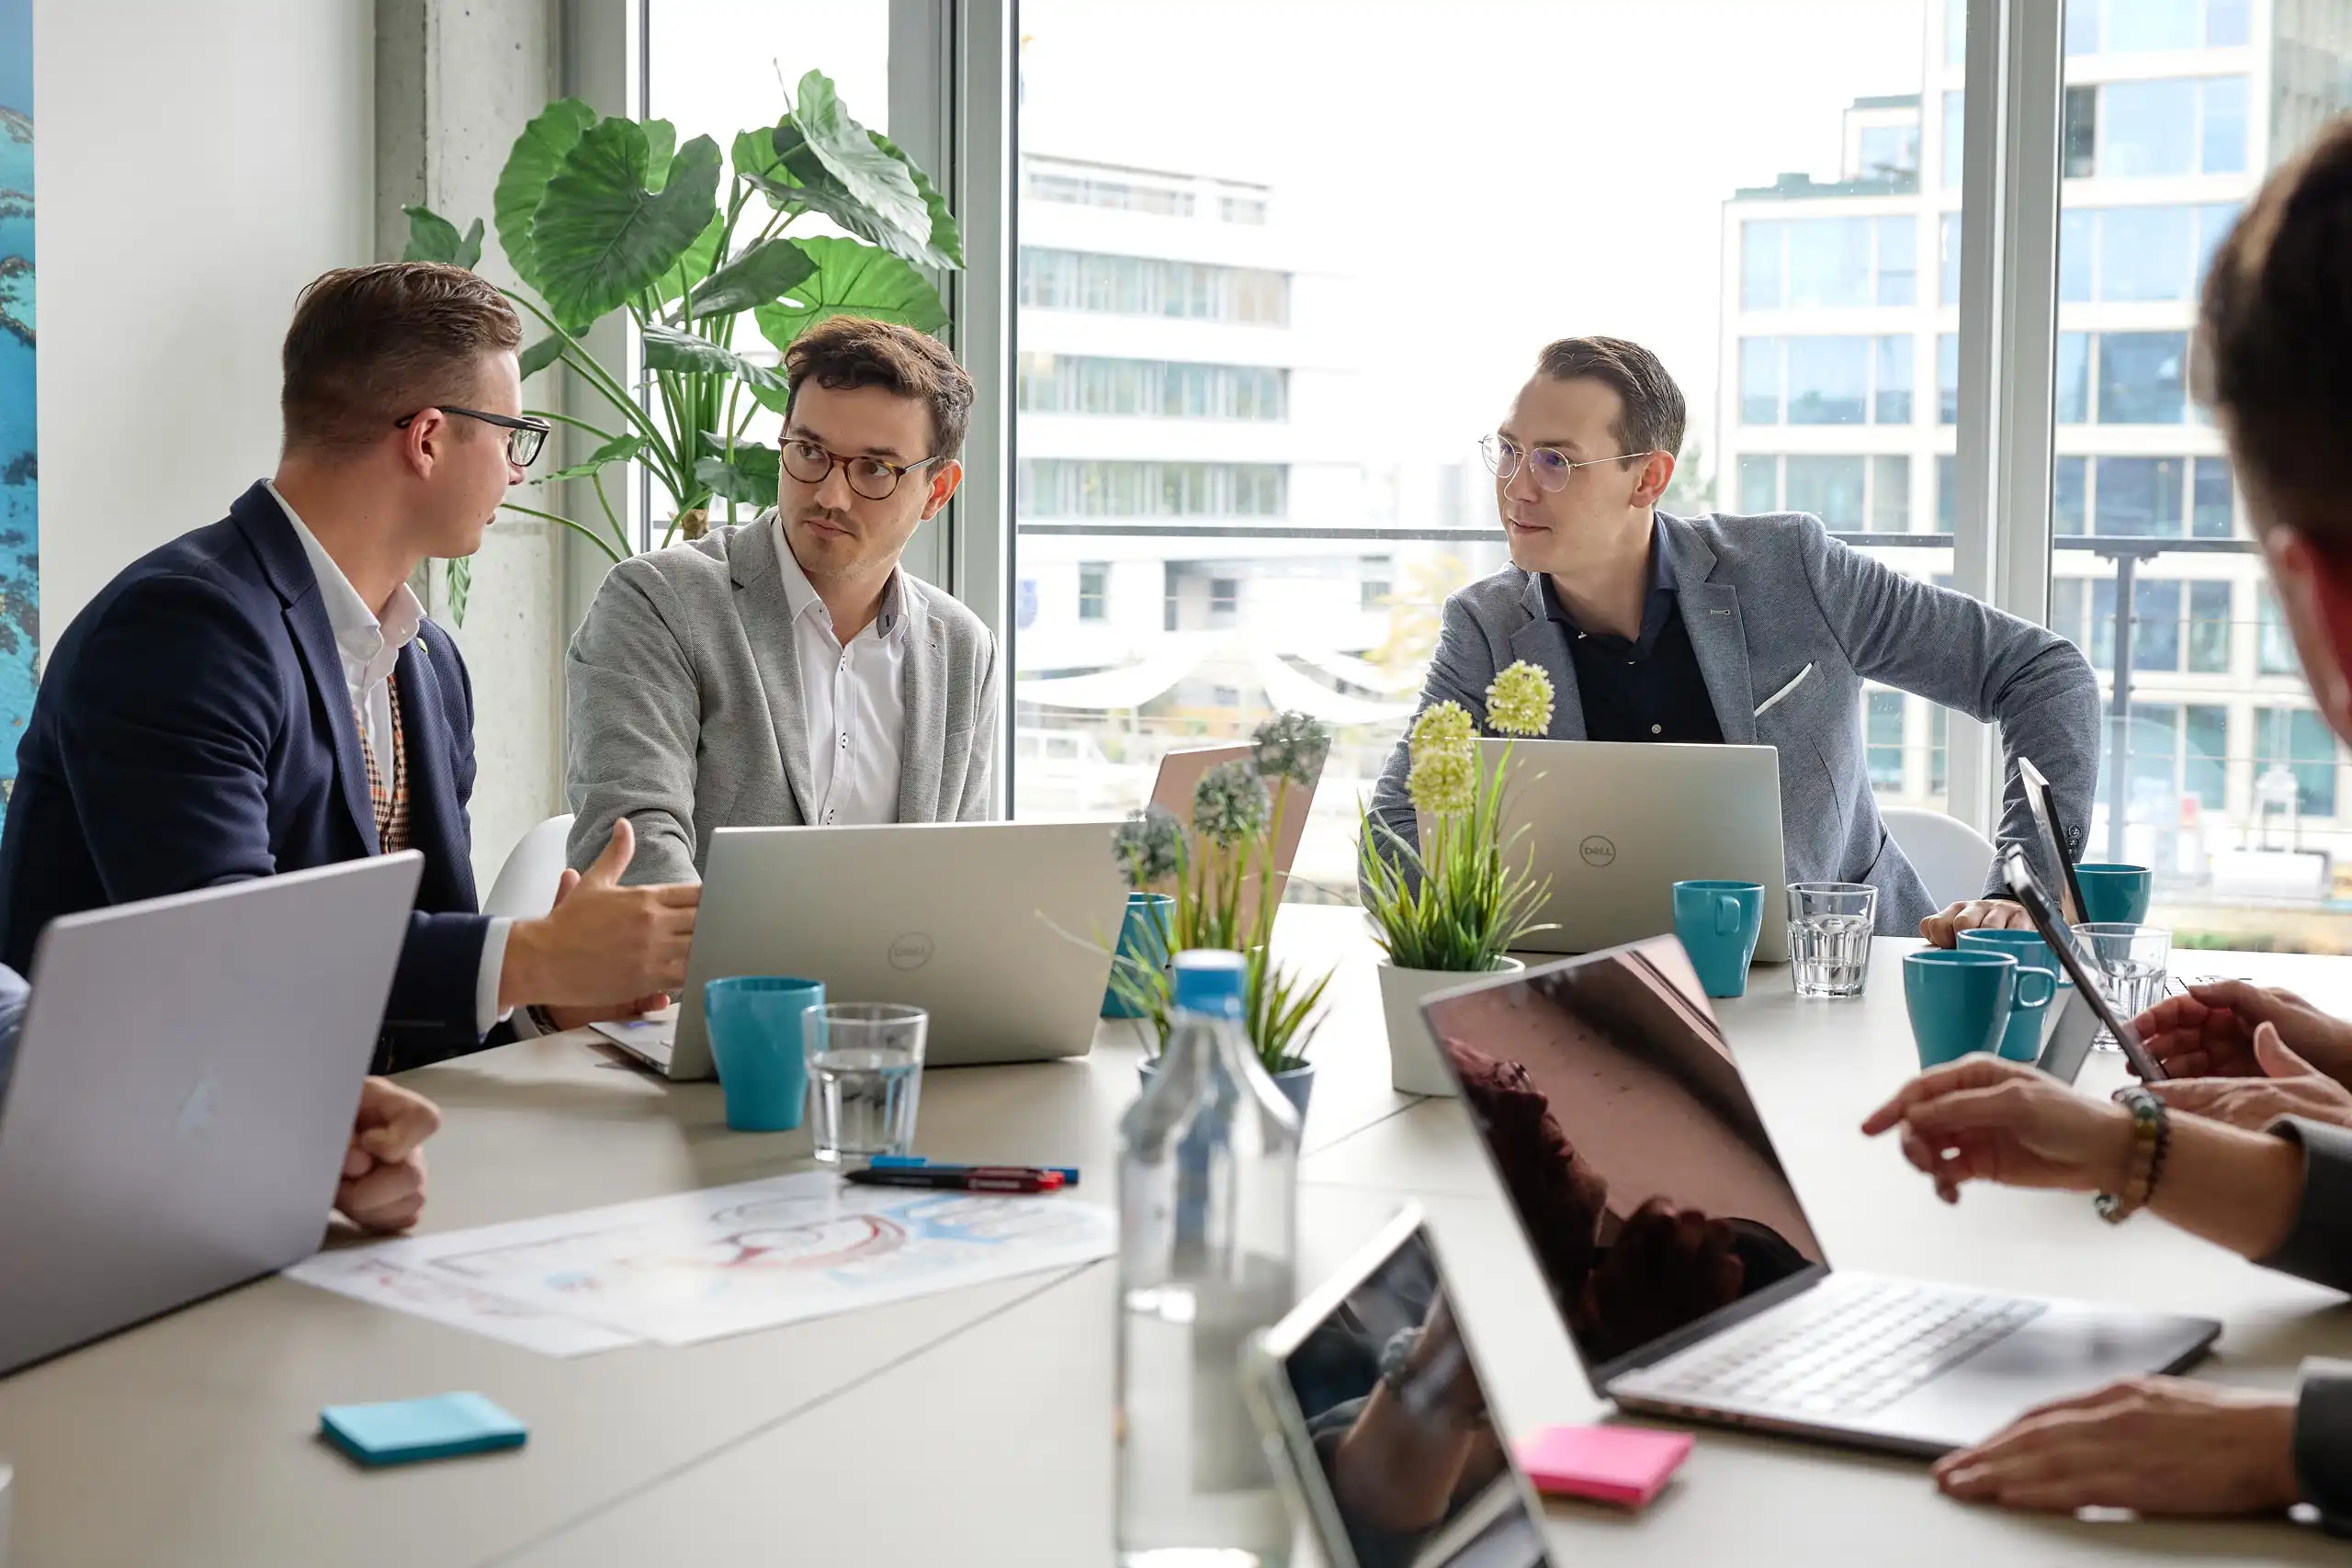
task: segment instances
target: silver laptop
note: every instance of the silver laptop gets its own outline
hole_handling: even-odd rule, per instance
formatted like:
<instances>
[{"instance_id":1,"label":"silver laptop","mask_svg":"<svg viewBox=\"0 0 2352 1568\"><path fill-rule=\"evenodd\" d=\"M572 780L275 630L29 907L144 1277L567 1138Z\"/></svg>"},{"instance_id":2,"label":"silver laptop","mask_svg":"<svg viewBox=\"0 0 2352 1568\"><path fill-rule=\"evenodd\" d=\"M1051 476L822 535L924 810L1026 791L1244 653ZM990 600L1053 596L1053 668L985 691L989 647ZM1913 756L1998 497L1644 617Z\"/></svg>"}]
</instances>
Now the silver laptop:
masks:
<instances>
[{"instance_id":1,"label":"silver laptop","mask_svg":"<svg viewBox=\"0 0 2352 1568\"><path fill-rule=\"evenodd\" d=\"M31 995L0 1122L0 1374L300 1261L319 1247L404 936L424 857L411 852L57 919L41 933L32 963Z\"/></svg>"},{"instance_id":2,"label":"silver laptop","mask_svg":"<svg viewBox=\"0 0 2352 1568\"><path fill-rule=\"evenodd\" d=\"M1767 746L1484 739L1479 743L1488 771L1511 748L1501 815L1512 863L1532 852L1534 874L1550 879L1549 898L1534 919L1553 925L1519 943L1524 951L1578 953L1633 942L1673 928L1671 885L1684 879L1757 881L1766 889L1756 962L1782 964L1787 958L1785 881L1777 750Z\"/></svg>"},{"instance_id":3,"label":"silver laptop","mask_svg":"<svg viewBox=\"0 0 2352 1568\"><path fill-rule=\"evenodd\" d=\"M1423 1012L1597 1393L1633 1409L1930 1456L1982 1440L2032 1405L2132 1376L2178 1370L2200 1359L2221 1330L2214 1321L1832 1269L1679 942L1662 938L1430 997Z\"/></svg>"},{"instance_id":4,"label":"silver laptop","mask_svg":"<svg viewBox=\"0 0 2352 1568\"><path fill-rule=\"evenodd\" d=\"M1498 1422L1469 1336L1419 1212L1409 1204L1342 1269L1243 1350L1243 1387L1285 1497L1314 1533L1328 1568L1548 1568L1543 1514ZM1364 1504L1367 1494L1420 1500L1385 1512Z\"/></svg>"},{"instance_id":5,"label":"silver laptop","mask_svg":"<svg viewBox=\"0 0 2352 1568\"><path fill-rule=\"evenodd\" d=\"M702 987L709 978L740 975L793 976L823 981L829 1001L895 1001L928 1010L926 1066L1033 1061L1081 1055L1090 1050L1126 899L1107 823L995 823L721 829L713 837L684 996L671 1016L597 1030L634 1056L679 1081L710 1077L713 1071L702 1011Z\"/></svg>"}]
</instances>

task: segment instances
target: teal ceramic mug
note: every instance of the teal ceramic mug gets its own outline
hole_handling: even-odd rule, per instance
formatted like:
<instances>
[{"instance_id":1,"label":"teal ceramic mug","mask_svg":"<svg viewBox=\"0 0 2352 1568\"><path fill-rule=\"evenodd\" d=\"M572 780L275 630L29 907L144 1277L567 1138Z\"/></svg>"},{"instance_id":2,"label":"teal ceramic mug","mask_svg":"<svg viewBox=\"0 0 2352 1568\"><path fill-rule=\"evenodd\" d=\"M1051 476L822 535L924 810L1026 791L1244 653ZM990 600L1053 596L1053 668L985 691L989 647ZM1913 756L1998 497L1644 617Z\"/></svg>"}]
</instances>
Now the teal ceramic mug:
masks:
<instances>
[{"instance_id":1,"label":"teal ceramic mug","mask_svg":"<svg viewBox=\"0 0 2352 1568\"><path fill-rule=\"evenodd\" d=\"M2044 941L2035 931L2010 930L1970 930L1958 933L1959 950L2007 953L2017 960L2022 979L2024 971L2038 971L2050 976L2053 987L2064 983L2059 963ZM1998 1054L2007 1058L2028 1063L2038 1062L2050 998L2035 1004L2020 994L2013 1002L2009 1021L2002 1037Z\"/></svg>"},{"instance_id":2,"label":"teal ceramic mug","mask_svg":"<svg viewBox=\"0 0 2352 1568\"><path fill-rule=\"evenodd\" d=\"M1759 937L1763 909L1763 886L1759 883L1719 880L1691 880L1674 883L1672 892L1675 930L1690 959L1708 998L1736 998L1744 995L1747 970Z\"/></svg>"},{"instance_id":3,"label":"teal ceramic mug","mask_svg":"<svg viewBox=\"0 0 2352 1568\"><path fill-rule=\"evenodd\" d=\"M2021 968L2013 954L1977 947L1965 950L1924 949L1906 955L1903 965L1906 1003L1921 1067L1932 1067L1974 1053L1996 1053L2019 997L2037 1009L2047 1006L2056 987L2053 978L2043 971Z\"/></svg>"},{"instance_id":4,"label":"teal ceramic mug","mask_svg":"<svg viewBox=\"0 0 2352 1568\"><path fill-rule=\"evenodd\" d=\"M2074 867L2083 903L2082 923L2144 924L2151 904L2152 874L2147 867L2117 863L2085 863Z\"/></svg>"},{"instance_id":5,"label":"teal ceramic mug","mask_svg":"<svg viewBox=\"0 0 2352 1568\"><path fill-rule=\"evenodd\" d=\"M803 1044L804 1013L825 1003L824 987L820 981L784 976L734 976L710 980L705 986L705 1018L711 1052L724 1095L727 1125L732 1130L761 1133L794 1130L801 1125L808 1093L808 1070Z\"/></svg>"}]
</instances>

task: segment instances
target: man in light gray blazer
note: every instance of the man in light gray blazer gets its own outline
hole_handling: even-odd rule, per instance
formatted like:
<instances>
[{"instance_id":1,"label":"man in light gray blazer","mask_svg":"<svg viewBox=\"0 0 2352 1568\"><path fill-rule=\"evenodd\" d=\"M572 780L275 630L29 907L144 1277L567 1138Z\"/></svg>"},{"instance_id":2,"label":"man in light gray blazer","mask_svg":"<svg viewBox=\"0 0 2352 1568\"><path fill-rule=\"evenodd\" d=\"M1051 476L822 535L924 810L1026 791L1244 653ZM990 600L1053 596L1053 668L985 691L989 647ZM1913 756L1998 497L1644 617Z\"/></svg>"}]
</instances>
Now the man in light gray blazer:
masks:
<instances>
[{"instance_id":1,"label":"man in light gray blazer","mask_svg":"<svg viewBox=\"0 0 2352 1568\"><path fill-rule=\"evenodd\" d=\"M609 573L568 652L569 794L575 817L568 849L575 866L592 862L619 816L631 818L639 844L627 881L684 882L699 877L715 829L732 826L902 823L983 819L991 814L991 769L1001 677L996 643L979 619L950 596L906 575L899 560L917 527L938 513L960 482L959 451L974 392L969 377L936 340L891 323L837 317L797 340L786 357L792 391L781 440L778 506L752 522L622 562Z\"/></svg>"},{"instance_id":2,"label":"man in light gray blazer","mask_svg":"<svg viewBox=\"0 0 2352 1568\"><path fill-rule=\"evenodd\" d=\"M1987 897L1939 909L1883 826L1871 790L1860 713L1863 681L1873 680L1999 725L2010 761L2001 838L2036 841L2014 759L2030 758L2052 783L2075 853L2088 820L2097 773L2100 706L2093 671L2076 648L2045 629L1905 575L1831 538L1819 520L1802 514L1677 518L1657 511L1684 433L1683 398L1654 354L1625 341L1597 336L1551 344L1487 449L1513 566L1451 595L1420 703L1458 702L1483 726L1485 690L1498 671L1522 659L1544 668L1555 688L1552 739L1765 744L1778 748L1787 879L1864 882L1879 888L1878 931L1951 944L1958 929L2028 924L1987 866ZM1401 740L1375 788L1373 815L1410 841L1416 829Z\"/></svg>"}]
</instances>

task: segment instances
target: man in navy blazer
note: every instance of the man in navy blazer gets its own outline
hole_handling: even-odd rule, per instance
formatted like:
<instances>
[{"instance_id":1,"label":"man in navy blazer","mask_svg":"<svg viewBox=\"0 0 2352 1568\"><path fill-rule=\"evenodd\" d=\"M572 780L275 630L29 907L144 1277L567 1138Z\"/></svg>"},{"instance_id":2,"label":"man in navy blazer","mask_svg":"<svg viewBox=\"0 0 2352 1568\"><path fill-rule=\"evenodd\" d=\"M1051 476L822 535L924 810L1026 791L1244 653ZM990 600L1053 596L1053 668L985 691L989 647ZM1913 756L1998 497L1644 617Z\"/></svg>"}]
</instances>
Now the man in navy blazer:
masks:
<instances>
[{"instance_id":1,"label":"man in navy blazer","mask_svg":"<svg viewBox=\"0 0 2352 1568\"><path fill-rule=\"evenodd\" d=\"M495 288L461 268L391 263L330 273L305 289L285 344L285 446L275 480L256 482L221 521L182 536L128 567L75 619L53 649L18 751L18 776L0 840L0 962L27 971L40 931L60 914L415 847L427 862L387 1009L375 1069L392 1072L474 1049L519 1005L543 1028L655 1006L682 981L699 894L695 887L620 888L633 840L617 829L603 859L540 920L490 919L478 913L466 809L475 780L470 682L454 639L425 617L406 583L424 558L469 557L547 429L520 416L519 321Z\"/></svg>"}]
</instances>

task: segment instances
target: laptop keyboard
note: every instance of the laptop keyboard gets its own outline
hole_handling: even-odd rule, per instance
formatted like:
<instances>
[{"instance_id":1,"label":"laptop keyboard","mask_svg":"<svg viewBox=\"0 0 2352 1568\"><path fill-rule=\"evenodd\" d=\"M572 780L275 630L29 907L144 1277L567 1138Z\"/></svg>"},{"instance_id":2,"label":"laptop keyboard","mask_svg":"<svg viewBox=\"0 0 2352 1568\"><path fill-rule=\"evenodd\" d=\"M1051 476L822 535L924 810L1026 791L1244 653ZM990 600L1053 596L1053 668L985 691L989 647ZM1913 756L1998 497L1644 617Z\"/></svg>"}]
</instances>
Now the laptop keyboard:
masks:
<instances>
[{"instance_id":1,"label":"laptop keyboard","mask_svg":"<svg viewBox=\"0 0 2352 1568\"><path fill-rule=\"evenodd\" d=\"M1888 1280L1849 1289L1816 1287L1782 1309L1688 1353L1681 1360L1643 1381L1643 1395L1828 1416L1860 1416L1876 1412L2012 1333L2046 1310L2046 1303Z\"/></svg>"}]
</instances>

